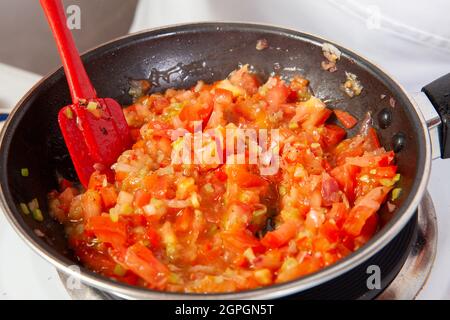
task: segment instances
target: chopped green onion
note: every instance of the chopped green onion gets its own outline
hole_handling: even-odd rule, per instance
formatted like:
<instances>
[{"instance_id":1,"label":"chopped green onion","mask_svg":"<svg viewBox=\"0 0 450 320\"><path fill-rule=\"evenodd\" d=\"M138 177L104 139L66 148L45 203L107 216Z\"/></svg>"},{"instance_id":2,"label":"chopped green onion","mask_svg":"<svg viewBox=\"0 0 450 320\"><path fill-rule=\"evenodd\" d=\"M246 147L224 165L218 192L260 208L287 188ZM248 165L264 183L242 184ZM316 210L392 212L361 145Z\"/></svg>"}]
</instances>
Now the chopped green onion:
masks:
<instances>
[{"instance_id":1,"label":"chopped green onion","mask_svg":"<svg viewBox=\"0 0 450 320\"><path fill-rule=\"evenodd\" d=\"M290 122L289 125L289 129L297 129L299 127L297 122Z\"/></svg>"},{"instance_id":2,"label":"chopped green onion","mask_svg":"<svg viewBox=\"0 0 450 320\"><path fill-rule=\"evenodd\" d=\"M118 222L119 218L119 214L118 214L116 209L115 208L111 208L109 212L111 221L116 222Z\"/></svg>"},{"instance_id":3,"label":"chopped green onion","mask_svg":"<svg viewBox=\"0 0 450 320\"><path fill-rule=\"evenodd\" d=\"M98 104L95 102L91 102L93 101L89 102L86 108L90 111L93 111L97 109L98 108Z\"/></svg>"},{"instance_id":4,"label":"chopped green onion","mask_svg":"<svg viewBox=\"0 0 450 320\"><path fill-rule=\"evenodd\" d=\"M401 188L397 188L393 189L392 193L391 200L394 201L400 197L402 190Z\"/></svg>"},{"instance_id":5,"label":"chopped green onion","mask_svg":"<svg viewBox=\"0 0 450 320\"><path fill-rule=\"evenodd\" d=\"M121 264L116 264L113 271L115 275L122 277L126 274L127 270L120 265Z\"/></svg>"},{"instance_id":6,"label":"chopped green onion","mask_svg":"<svg viewBox=\"0 0 450 320\"><path fill-rule=\"evenodd\" d=\"M284 186L280 186L279 189L279 193L282 197L283 196L287 194L287 188Z\"/></svg>"},{"instance_id":7,"label":"chopped green onion","mask_svg":"<svg viewBox=\"0 0 450 320\"><path fill-rule=\"evenodd\" d=\"M66 107L64 111L65 114L68 119L72 119L73 117L73 113L71 108L70 107Z\"/></svg>"},{"instance_id":8,"label":"chopped green onion","mask_svg":"<svg viewBox=\"0 0 450 320\"><path fill-rule=\"evenodd\" d=\"M246 259L250 262L254 261L256 258L256 257L251 247L250 247L246 249L243 254Z\"/></svg>"},{"instance_id":9,"label":"chopped green onion","mask_svg":"<svg viewBox=\"0 0 450 320\"><path fill-rule=\"evenodd\" d=\"M33 210L32 215L35 220L39 222L42 222L44 219L42 212L39 208L35 208L37 209Z\"/></svg>"},{"instance_id":10,"label":"chopped green onion","mask_svg":"<svg viewBox=\"0 0 450 320\"><path fill-rule=\"evenodd\" d=\"M25 215L29 215L30 213L30 211L28 207L25 203L20 203L20 206L22 211Z\"/></svg>"},{"instance_id":11,"label":"chopped green onion","mask_svg":"<svg viewBox=\"0 0 450 320\"><path fill-rule=\"evenodd\" d=\"M200 206L200 204L198 196L196 192L193 192L191 196L191 202L194 208L199 208Z\"/></svg>"},{"instance_id":12,"label":"chopped green onion","mask_svg":"<svg viewBox=\"0 0 450 320\"><path fill-rule=\"evenodd\" d=\"M21 171L21 175L24 177L28 177L29 175L29 169L27 168L22 168Z\"/></svg>"},{"instance_id":13,"label":"chopped green onion","mask_svg":"<svg viewBox=\"0 0 450 320\"><path fill-rule=\"evenodd\" d=\"M204 187L205 191L209 193L213 193L214 191L214 189L211 183L208 183L204 185Z\"/></svg>"},{"instance_id":14,"label":"chopped green onion","mask_svg":"<svg viewBox=\"0 0 450 320\"><path fill-rule=\"evenodd\" d=\"M380 179L380 183L384 186L389 187L394 186L400 179L400 174L396 174L392 179Z\"/></svg>"},{"instance_id":15,"label":"chopped green onion","mask_svg":"<svg viewBox=\"0 0 450 320\"><path fill-rule=\"evenodd\" d=\"M168 282L169 281L171 283L176 284L180 284L182 283L182 279L179 275L175 273L171 273L169 276Z\"/></svg>"},{"instance_id":16,"label":"chopped green onion","mask_svg":"<svg viewBox=\"0 0 450 320\"><path fill-rule=\"evenodd\" d=\"M129 214L133 213L133 209L131 205L127 203L126 203L122 205L121 210L122 208L121 212L124 214Z\"/></svg>"},{"instance_id":17,"label":"chopped green onion","mask_svg":"<svg viewBox=\"0 0 450 320\"><path fill-rule=\"evenodd\" d=\"M99 106L97 102L91 102L93 101L89 102L87 106L86 107L87 110L97 118L100 118L102 114L101 113L101 109L99 109Z\"/></svg>"},{"instance_id":18,"label":"chopped green onion","mask_svg":"<svg viewBox=\"0 0 450 320\"><path fill-rule=\"evenodd\" d=\"M390 179L387 179L383 178L385 179L380 179L380 183L384 186L386 187L390 187L394 185L395 183L394 181Z\"/></svg>"}]
</instances>

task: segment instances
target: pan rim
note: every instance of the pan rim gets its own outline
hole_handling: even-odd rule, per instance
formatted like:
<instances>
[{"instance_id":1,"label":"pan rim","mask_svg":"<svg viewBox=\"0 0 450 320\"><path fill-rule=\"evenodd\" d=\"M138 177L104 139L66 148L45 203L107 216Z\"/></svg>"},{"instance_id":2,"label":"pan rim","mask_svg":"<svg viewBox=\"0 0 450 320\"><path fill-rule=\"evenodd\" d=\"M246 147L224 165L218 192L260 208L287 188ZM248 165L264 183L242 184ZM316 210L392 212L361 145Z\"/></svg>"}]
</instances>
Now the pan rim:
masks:
<instances>
[{"instance_id":1,"label":"pan rim","mask_svg":"<svg viewBox=\"0 0 450 320\"><path fill-rule=\"evenodd\" d=\"M431 146L429 132L424 118L415 102L398 82L384 70L363 56L343 46L316 35L291 29L267 24L230 22L198 22L171 25L144 30L117 38L102 44L84 53L82 58L88 58L101 49L108 53L112 46L121 47L121 42L135 38L143 41L150 33L160 33L156 37L169 36L183 30L192 32L197 28L225 27L242 29L249 28L258 31L269 31L299 38L303 41L308 41L318 43L328 42L342 49L358 62L362 62L395 85L395 92L402 94L414 110L421 127L424 140L423 173L418 184L414 183L412 187L417 189L411 200L406 200L402 210L367 244L347 257L330 266L310 275L286 283L245 291L228 293L208 294L177 293L153 291L116 282L92 272L81 266L81 273L70 268L74 263L67 259L52 253L49 245L42 243L16 219L13 208L13 203L5 198L5 191L9 191L8 186L4 187L6 176L1 175L0 192L0 203L11 226L29 246L42 257L63 272L87 284L125 298L150 299L246 299L277 298L303 291L328 281L351 270L352 266L361 264L372 256L387 244L406 224L412 216L424 195L430 174L431 162ZM16 105L5 124L0 135L0 151L4 148L8 130L15 121L15 117L27 100L31 98L35 90L45 83L60 71L60 67L44 77L32 87ZM0 172L6 169L6 157L2 151L0 162Z\"/></svg>"}]
</instances>

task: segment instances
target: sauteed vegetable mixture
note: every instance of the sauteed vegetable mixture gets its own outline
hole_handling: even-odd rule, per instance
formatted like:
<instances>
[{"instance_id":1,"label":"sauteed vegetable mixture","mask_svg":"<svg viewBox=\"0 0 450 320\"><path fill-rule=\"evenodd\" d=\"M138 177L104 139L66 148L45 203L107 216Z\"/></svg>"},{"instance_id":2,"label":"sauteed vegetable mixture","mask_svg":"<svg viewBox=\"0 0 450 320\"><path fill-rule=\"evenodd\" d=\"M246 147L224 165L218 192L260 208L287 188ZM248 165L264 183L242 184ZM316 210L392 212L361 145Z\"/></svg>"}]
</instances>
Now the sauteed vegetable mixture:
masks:
<instances>
[{"instance_id":1,"label":"sauteed vegetable mixture","mask_svg":"<svg viewBox=\"0 0 450 320\"><path fill-rule=\"evenodd\" d=\"M307 275L336 262L362 246L373 236L380 224L379 209L388 196L395 200L401 190L394 185L401 178L394 163L394 153L381 147L375 129L342 110L331 110L309 92L307 79L297 76L285 81L275 75L263 83L244 66L224 80L209 84L201 82L189 90L170 89L165 92L142 96L123 111L134 136L134 145L120 156L113 168L114 179L95 171L86 191L62 179L60 190L49 193L49 204L52 216L63 224L71 247L82 264L96 272L123 282L156 290L182 292L226 292L244 290L288 281ZM181 129L192 134L195 121L201 124L204 132L210 128L222 133L227 129L278 129L280 140L272 149L279 157L279 167L274 174L263 175L258 164L210 163L174 163L173 158L189 134L174 139L173 134ZM360 123L360 134L347 138L345 129L354 127ZM201 147L213 141L205 135ZM336 124L331 124L330 116L337 118ZM247 149L243 158L250 158Z\"/></svg>"}]
</instances>

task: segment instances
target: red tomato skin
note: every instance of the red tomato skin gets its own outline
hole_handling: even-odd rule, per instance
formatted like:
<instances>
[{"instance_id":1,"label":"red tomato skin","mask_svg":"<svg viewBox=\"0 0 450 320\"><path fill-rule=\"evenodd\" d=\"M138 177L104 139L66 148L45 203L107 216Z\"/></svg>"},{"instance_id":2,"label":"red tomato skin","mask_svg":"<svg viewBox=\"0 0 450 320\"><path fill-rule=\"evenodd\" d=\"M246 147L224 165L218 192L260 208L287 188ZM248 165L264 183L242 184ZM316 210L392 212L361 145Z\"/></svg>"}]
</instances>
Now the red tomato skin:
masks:
<instances>
[{"instance_id":1,"label":"red tomato skin","mask_svg":"<svg viewBox=\"0 0 450 320\"><path fill-rule=\"evenodd\" d=\"M86 230L92 232L100 241L105 242L110 244L114 247L120 248L125 246L127 242L127 226L123 221L113 222L108 215L90 217L87 222L86 226Z\"/></svg>"},{"instance_id":2,"label":"red tomato skin","mask_svg":"<svg viewBox=\"0 0 450 320\"><path fill-rule=\"evenodd\" d=\"M283 104L286 103L290 94L290 90L289 89L282 81L278 80L276 85L267 91L265 98L268 103L271 107L278 107Z\"/></svg>"},{"instance_id":3,"label":"red tomato skin","mask_svg":"<svg viewBox=\"0 0 450 320\"><path fill-rule=\"evenodd\" d=\"M150 288L159 289L163 289L167 281L167 278L170 273L167 267L154 256L151 250L146 247L142 244L138 242L128 248L125 255L124 262L127 267L136 274L145 280Z\"/></svg>"},{"instance_id":4,"label":"red tomato skin","mask_svg":"<svg viewBox=\"0 0 450 320\"><path fill-rule=\"evenodd\" d=\"M279 227L276 230L267 232L261 240L261 244L268 248L278 248L288 243L292 239L294 238L298 231L299 226L297 222L293 221L286 221Z\"/></svg>"},{"instance_id":5,"label":"red tomato skin","mask_svg":"<svg viewBox=\"0 0 450 320\"><path fill-rule=\"evenodd\" d=\"M347 134L345 130L340 127L336 125L330 124L326 124L324 127L324 132L322 136L322 139L324 143L325 147L329 148L335 146L343 140Z\"/></svg>"},{"instance_id":6,"label":"red tomato skin","mask_svg":"<svg viewBox=\"0 0 450 320\"><path fill-rule=\"evenodd\" d=\"M350 129L354 127L358 122L358 120L349 113L345 111L337 109L335 109L334 112L337 118L342 125L344 125L345 128Z\"/></svg>"},{"instance_id":7,"label":"red tomato skin","mask_svg":"<svg viewBox=\"0 0 450 320\"><path fill-rule=\"evenodd\" d=\"M363 228L367 220L374 214L378 211L385 198L391 189L390 187L377 187L369 192L369 193L357 199L355 206L351 210L344 224L343 228L345 232L351 236L355 237L360 235Z\"/></svg>"},{"instance_id":8,"label":"red tomato skin","mask_svg":"<svg viewBox=\"0 0 450 320\"><path fill-rule=\"evenodd\" d=\"M117 200L117 193L116 189L112 186L106 186L108 187L104 187L99 191L102 199L103 206L106 210L112 207L116 204Z\"/></svg>"},{"instance_id":9,"label":"red tomato skin","mask_svg":"<svg viewBox=\"0 0 450 320\"><path fill-rule=\"evenodd\" d=\"M140 189L136 191L134 197L134 202L135 206L140 207L142 207L149 203L149 202L151 198L151 194L142 189Z\"/></svg>"}]
</instances>

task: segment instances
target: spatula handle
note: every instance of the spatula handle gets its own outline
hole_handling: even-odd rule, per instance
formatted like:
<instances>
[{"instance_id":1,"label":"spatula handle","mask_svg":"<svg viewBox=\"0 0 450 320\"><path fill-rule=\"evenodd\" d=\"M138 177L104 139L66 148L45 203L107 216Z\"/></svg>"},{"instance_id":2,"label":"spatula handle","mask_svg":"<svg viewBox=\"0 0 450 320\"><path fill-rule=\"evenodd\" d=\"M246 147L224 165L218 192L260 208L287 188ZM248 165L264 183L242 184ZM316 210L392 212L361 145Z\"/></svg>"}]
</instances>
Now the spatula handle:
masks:
<instances>
[{"instance_id":1,"label":"spatula handle","mask_svg":"<svg viewBox=\"0 0 450 320\"><path fill-rule=\"evenodd\" d=\"M41 5L46 15L56 41L59 53L61 57L66 75L73 102L75 104L79 102L79 99L92 99L96 98L96 93L87 74L82 62L70 31L67 26L66 18L61 1L59 0L40 0Z\"/></svg>"}]
</instances>

